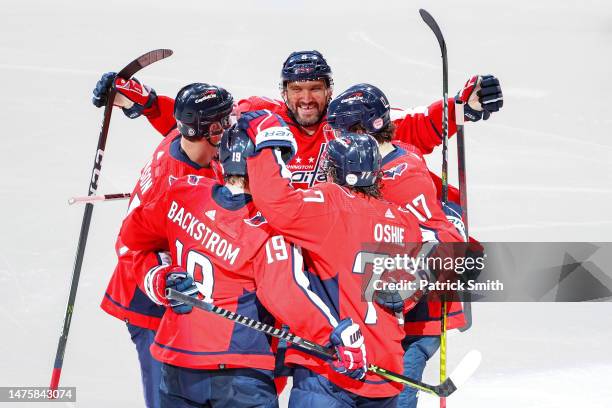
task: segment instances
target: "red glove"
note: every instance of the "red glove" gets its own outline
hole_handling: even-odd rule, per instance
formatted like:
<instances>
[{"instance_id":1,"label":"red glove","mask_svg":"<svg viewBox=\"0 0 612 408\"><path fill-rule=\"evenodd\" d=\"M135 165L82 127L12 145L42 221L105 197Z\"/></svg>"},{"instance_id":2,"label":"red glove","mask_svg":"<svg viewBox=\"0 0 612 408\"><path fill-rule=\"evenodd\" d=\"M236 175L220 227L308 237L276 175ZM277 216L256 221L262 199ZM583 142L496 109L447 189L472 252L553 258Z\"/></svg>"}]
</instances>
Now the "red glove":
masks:
<instances>
[{"instance_id":1,"label":"red glove","mask_svg":"<svg viewBox=\"0 0 612 408\"><path fill-rule=\"evenodd\" d=\"M126 115L131 118L135 118L144 113L146 115L153 110L157 97L155 91L150 87L141 84L138 80L134 78L127 80L117 77L117 74L113 72L106 72L97 83L93 93L92 103L97 107L101 107L106 104L110 87L114 86L117 92L117 96L115 98L114 105L121 107Z\"/></svg>"}]
</instances>

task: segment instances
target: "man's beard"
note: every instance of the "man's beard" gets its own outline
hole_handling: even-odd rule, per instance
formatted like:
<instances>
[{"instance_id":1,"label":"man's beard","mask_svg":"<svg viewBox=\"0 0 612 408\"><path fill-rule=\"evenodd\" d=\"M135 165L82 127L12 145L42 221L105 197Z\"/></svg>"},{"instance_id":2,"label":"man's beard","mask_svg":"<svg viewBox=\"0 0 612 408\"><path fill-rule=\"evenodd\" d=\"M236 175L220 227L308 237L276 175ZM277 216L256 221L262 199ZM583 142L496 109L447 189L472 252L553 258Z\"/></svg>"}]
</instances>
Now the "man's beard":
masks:
<instances>
[{"instance_id":1,"label":"man's beard","mask_svg":"<svg viewBox=\"0 0 612 408\"><path fill-rule=\"evenodd\" d=\"M325 115L327 107L327 103L324 108L318 110L316 115L307 119L299 115L298 107L293 108L288 106L289 107L289 111L294 120L302 127L307 127L315 125L321 122L321 121ZM318 104L315 105L318 107Z\"/></svg>"}]
</instances>

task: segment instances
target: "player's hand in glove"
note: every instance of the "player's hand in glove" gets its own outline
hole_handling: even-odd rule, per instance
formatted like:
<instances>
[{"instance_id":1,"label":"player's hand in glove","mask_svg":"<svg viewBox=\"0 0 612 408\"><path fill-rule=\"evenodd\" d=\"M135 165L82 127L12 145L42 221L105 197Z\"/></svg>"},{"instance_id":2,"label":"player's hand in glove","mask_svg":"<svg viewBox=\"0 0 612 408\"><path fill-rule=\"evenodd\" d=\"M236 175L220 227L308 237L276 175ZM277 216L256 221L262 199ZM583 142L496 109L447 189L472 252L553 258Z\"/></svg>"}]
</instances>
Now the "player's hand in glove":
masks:
<instances>
[{"instance_id":1,"label":"player's hand in glove","mask_svg":"<svg viewBox=\"0 0 612 408\"><path fill-rule=\"evenodd\" d=\"M493 112L499 111L503 105L503 96L500 84L498 78L492 75L484 75L482 76L476 75L467 80L463 88L457 93L456 99L464 103L464 112L465 120L475 122L481 119L487 120Z\"/></svg>"},{"instance_id":2,"label":"player's hand in glove","mask_svg":"<svg viewBox=\"0 0 612 408\"><path fill-rule=\"evenodd\" d=\"M117 77L116 72L107 72L101 77L93 91L92 103L97 107L101 107L106 105L110 89L114 87L117 92L114 101L114 105L122 108L125 115L132 119L139 117L143 112L146 116L147 111L151 109L155 103L157 98L155 90L147 86L141 84L138 80L134 78L127 80Z\"/></svg>"},{"instance_id":3,"label":"player's hand in glove","mask_svg":"<svg viewBox=\"0 0 612 408\"><path fill-rule=\"evenodd\" d=\"M170 265L162 265L152 268L145 277L144 285L147 296L156 304L172 308L175 313L182 314L188 313L192 311L192 306L176 300L170 300L165 296L166 289L173 289L189 296L196 297L199 292L192 278L186 273L182 267Z\"/></svg>"},{"instance_id":4,"label":"player's hand in glove","mask_svg":"<svg viewBox=\"0 0 612 408\"><path fill-rule=\"evenodd\" d=\"M280 116L267 110L257 110L259 111L243 112L238 122L239 128L245 131L254 143L256 152L266 148L277 148L281 150L283 159L286 164L297 152L297 144L293 135L288 126Z\"/></svg>"},{"instance_id":5,"label":"player's hand in glove","mask_svg":"<svg viewBox=\"0 0 612 408\"><path fill-rule=\"evenodd\" d=\"M465 229L465 225L462 218L463 214L462 208L457 204L453 202L446 203L442 203L442 209L445 214L448 221L456 228L459 233L463 238L464 242L467 242L467 238Z\"/></svg>"},{"instance_id":6,"label":"player's hand in glove","mask_svg":"<svg viewBox=\"0 0 612 408\"><path fill-rule=\"evenodd\" d=\"M337 359L332 362L333 369L356 380L364 380L367 369L366 350L363 337L359 325L355 324L349 317L340 321L330 335L330 340L336 351Z\"/></svg>"},{"instance_id":7,"label":"player's hand in glove","mask_svg":"<svg viewBox=\"0 0 612 408\"><path fill-rule=\"evenodd\" d=\"M393 313L403 312L404 307L404 300L398 290L376 290L374 294L374 299L377 304Z\"/></svg>"}]
</instances>

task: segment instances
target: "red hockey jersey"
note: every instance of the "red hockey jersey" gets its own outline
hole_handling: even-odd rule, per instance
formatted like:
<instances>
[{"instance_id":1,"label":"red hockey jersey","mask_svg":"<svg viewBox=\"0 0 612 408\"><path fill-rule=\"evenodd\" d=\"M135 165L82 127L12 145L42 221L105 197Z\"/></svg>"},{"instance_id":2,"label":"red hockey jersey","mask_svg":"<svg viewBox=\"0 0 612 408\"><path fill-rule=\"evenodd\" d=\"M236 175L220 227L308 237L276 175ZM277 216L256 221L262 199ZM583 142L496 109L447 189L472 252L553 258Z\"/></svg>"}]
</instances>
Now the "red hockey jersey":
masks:
<instances>
[{"instance_id":1,"label":"red hockey jersey","mask_svg":"<svg viewBox=\"0 0 612 408\"><path fill-rule=\"evenodd\" d=\"M363 249L374 243L378 244L421 242L421 233L415 218L406 211L385 201L360 197L333 183L324 183L307 190L292 189L287 179L282 178L280 169L273 152L268 149L247 161L251 192L256 205L271 225L288 239L301 247L304 263L313 269L304 273L296 282L307 295L308 302L317 306L318 312L310 315L312 325L318 327L329 325L329 331L305 332L302 336L323 344L328 343L331 329L341 319L350 317L360 325L365 339L368 361L394 371L401 372L403 352L401 341L405 334L398 318L364 297L365 259L374 254ZM287 363L301 365L328 378L334 383L355 394L370 397L385 397L397 395L403 387L369 372L364 381L357 381L334 371L329 364L312 355L291 348L286 357ZM291 328L291 319L285 319ZM304 313L300 308L296 313Z\"/></svg>"},{"instance_id":2,"label":"red hockey jersey","mask_svg":"<svg viewBox=\"0 0 612 408\"><path fill-rule=\"evenodd\" d=\"M300 250L287 243L282 236L275 234L266 220L254 206L248 194L231 194L228 189L208 179L196 176L188 176L175 182L165 195L136 209L124 222L121 232L126 244L138 252L137 258L147 257L150 252L169 246L173 263L183 266L193 277L204 300L231 311L268 324L274 324L273 316L281 321L290 323L292 330L299 335L323 332L330 333L329 324L313 322L311 316L317 312L316 307L307 303L305 294L294 280L303 274ZM268 336L199 309L194 309L190 314L177 314L169 310L164 315L151 351L154 357L169 364L198 369L212 369L236 367L274 369L274 343ZM139 284L143 285L148 266L145 262L144 268L136 268Z\"/></svg>"},{"instance_id":3,"label":"red hockey jersey","mask_svg":"<svg viewBox=\"0 0 612 408\"><path fill-rule=\"evenodd\" d=\"M419 150L413 146L397 142L393 142L395 150L385 156L382 161L382 192L385 199L405 208L415 215L419 221L420 226L438 242L462 242L462 238L456 229L447 219L439 203L436 187L430 175L424 159ZM405 315L405 329L407 335L438 335L441 327L440 323L441 309L439 302L428 302L424 298ZM460 302L451 302L449 306L447 326L450 329L462 327L465 323Z\"/></svg>"},{"instance_id":4,"label":"red hockey jersey","mask_svg":"<svg viewBox=\"0 0 612 408\"><path fill-rule=\"evenodd\" d=\"M292 183L295 188L311 188L315 183L326 182L326 176L321 169L321 158L328 141L334 138L332 130L325 118L319 125L315 132L311 136L294 121L284 102L263 97L254 96L240 101L238 105L241 112L267 109L281 116L287 123L295 138L298 146L298 151L295 157L287 164L287 168L292 172ZM431 153L433 149L441 143L442 101L438 101L425 108L412 110L392 109L392 118L397 128L396 133L398 140L414 145L425 154ZM449 135L456 133L456 125L454 119L454 98L449 98Z\"/></svg>"},{"instance_id":5,"label":"red hockey jersey","mask_svg":"<svg viewBox=\"0 0 612 408\"><path fill-rule=\"evenodd\" d=\"M128 250L123 243L120 233L115 244L118 261L101 303L101 308L111 315L135 325L154 330L156 329L165 309L153 303L138 287L133 275L133 252ZM210 168L202 167L189 159L180 146L181 137L175 129L157 147L148 163L143 167L140 177L132 192L128 209L128 214L138 206L145 204L154 197L165 193L168 189L172 180L188 174L195 174L216 179L215 162ZM161 254L150 253L146 261L151 267L162 262Z\"/></svg>"}]
</instances>

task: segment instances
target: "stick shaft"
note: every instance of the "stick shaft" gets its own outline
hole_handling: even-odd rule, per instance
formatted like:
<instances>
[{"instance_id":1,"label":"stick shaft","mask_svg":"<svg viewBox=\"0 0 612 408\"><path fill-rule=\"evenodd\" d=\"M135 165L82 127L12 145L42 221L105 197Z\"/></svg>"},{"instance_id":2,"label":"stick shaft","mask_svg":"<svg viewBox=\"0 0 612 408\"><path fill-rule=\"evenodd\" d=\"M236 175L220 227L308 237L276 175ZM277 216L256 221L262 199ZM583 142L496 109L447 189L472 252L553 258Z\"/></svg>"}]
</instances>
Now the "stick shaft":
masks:
<instances>
[{"instance_id":1,"label":"stick shaft","mask_svg":"<svg viewBox=\"0 0 612 408\"><path fill-rule=\"evenodd\" d=\"M296 335L286 330L274 327L242 315L238 314L171 289L166 289L166 298L179 301L202 310L216 314L219 316L255 330L286 341L306 350L315 352L320 354L327 359L331 359L335 358L335 353L333 349L318 344ZM390 380L404 384L435 395L449 395L457 389L450 379L439 385L430 385L395 372L390 371L372 364L369 364L368 370Z\"/></svg>"},{"instance_id":2,"label":"stick shaft","mask_svg":"<svg viewBox=\"0 0 612 408\"><path fill-rule=\"evenodd\" d=\"M113 194L95 195L83 196L79 196L71 197L68 201L69 205L72 205L76 203L92 203L98 201L110 201L128 199L131 197L131 193L115 193Z\"/></svg>"}]
</instances>

